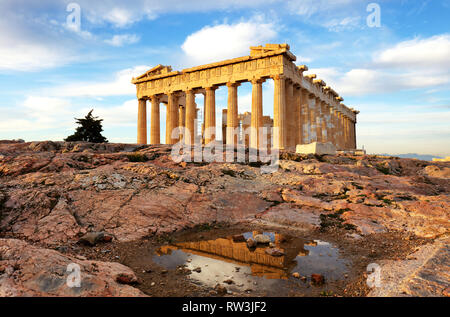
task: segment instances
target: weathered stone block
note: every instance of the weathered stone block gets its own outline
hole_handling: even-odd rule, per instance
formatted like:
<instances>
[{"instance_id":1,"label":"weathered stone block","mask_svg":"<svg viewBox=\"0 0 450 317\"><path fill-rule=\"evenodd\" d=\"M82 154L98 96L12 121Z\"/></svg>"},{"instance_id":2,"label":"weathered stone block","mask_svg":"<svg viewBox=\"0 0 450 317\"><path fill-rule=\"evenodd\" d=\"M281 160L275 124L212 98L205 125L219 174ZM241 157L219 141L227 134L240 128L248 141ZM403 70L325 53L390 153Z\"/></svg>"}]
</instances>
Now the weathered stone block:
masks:
<instances>
[{"instance_id":1,"label":"weathered stone block","mask_svg":"<svg viewBox=\"0 0 450 317\"><path fill-rule=\"evenodd\" d=\"M309 154L328 155L335 155L336 153L336 147L330 142L324 143L318 142L314 142L310 144L298 144L296 147L296 153L301 154Z\"/></svg>"}]
</instances>

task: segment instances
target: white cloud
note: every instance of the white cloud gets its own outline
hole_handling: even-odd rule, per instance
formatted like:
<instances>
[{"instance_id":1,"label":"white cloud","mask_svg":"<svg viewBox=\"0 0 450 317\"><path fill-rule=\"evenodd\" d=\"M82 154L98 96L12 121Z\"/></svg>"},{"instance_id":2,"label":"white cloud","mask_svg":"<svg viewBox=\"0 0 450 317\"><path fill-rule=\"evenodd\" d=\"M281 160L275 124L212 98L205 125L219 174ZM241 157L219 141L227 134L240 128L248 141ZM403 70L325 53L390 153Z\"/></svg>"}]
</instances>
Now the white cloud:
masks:
<instances>
[{"instance_id":1,"label":"white cloud","mask_svg":"<svg viewBox=\"0 0 450 317\"><path fill-rule=\"evenodd\" d=\"M14 43L10 43L0 42L0 70L30 71L34 71L57 66L67 63L70 59L65 56L62 52L58 52L47 46L36 43L27 43L18 41Z\"/></svg>"},{"instance_id":2,"label":"white cloud","mask_svg":"<svg viewBox=\"0 0 450 317\"><path fill-rule=\"evenodd\" d=\"M428 68L428 67L441 69L442 68L450 68L450 34L445 34L423 39L417 38L412 40L401 42L394 46L381 52L374 58L374 62L386 67L413 67Z\"/></svg>"},{"instance_id":3,"label":"white cloud","mask_svg":"<svg viewBox=\"0 0 450 317\"><path fill-rule=\"evenodd\" d=\"M138 42L139 42L140 38L138 35L134 34L123 34L121 35L114 35L111 39L105 40L105 44L106 43L113 46L120 47L127 44L134 44Z\"/></svg>"},{"instance_id":4,"label":"white cloud","mask_svg":"<svg viewBox=\"0 0 450 317\"><path fill-rule=\"evenodd\" d=\"M356 16L354 17L345 17L341 19L333 19L328 22L324 23L324 26L328 28L331 31L335 32L339 32L345 30L351 30L357 28L360 24L361 18L360 16Z\"/></svg>"},{"instance_id":5,"label":"white cloud","mask_svg":"<svg viewBox=\"0 0 450 317\"><path fill-rule=\"evenodd\" d=\"M68 119L72 120L73 109L69 101L59 98L53 98L37 96L27 96L23 103L16 106L13 111L2 108L0 110L5 113L0 113L0 131L4 132L17 131L35 131L58 128L64 128L70 123Z\"/></svg>"},{"instance_id":6,"label":"white cloud","mask_svg":"<svg viewBox=\"0 0 450 317\"><path fill-rule=\"evenodd\" d=\"M95 107L94 111L95 115L99 117L104 120L103 123L105 129L116 127L136 127L137 117L138 102L136 98L125 102L121 105L112 107ZM85 114L93 108L84 108L80 111Z\"/></svg>"},{"instance_id":7,"label":"white cloud","mask_svg":"<svg viewBox=\"0 0 450 317\"><path fill-rule=\"evenodd\" d=\"M245 1L239 0L218 0L214 1L194 0L185 1L179 0L167 0L163 1L157 0L128 0L126 3L121 0L109 0L108 3L88 0L79 0L77 1L85 11L88 18L91 23L108 23L120 28L127 27L135 23L144 19L155 19L158 15L168 13L178 13L216 11L227 9L254 8L263 7L269 3L278 2L281 0L249 0Z\"/></svg>"},{"instance_id":8,"label":"white cloud","mask_svg":"<svg viewBox=\"0 0 450 317\"><path fill-rule=\"evenodd\" d=\"M221 24L213 26L207 26L196 32L188 36L182 46L182 49L189 58L196 63L204 63L242 56L249 54L249 47L258 44L264 44L277 36L278 27L272 22L268 22L260 17L244 22L240 22L233 24Z\"/></svg>"},{"instance_id":9,"label":"white cloud","mask_svg":"<svg viewBox=\"0 0 450 317\"><path fill-rule=\"evenodd\" d=\"M40 36L35 36L22 27L22 20L18 18L14 20L9 15L0 19L0 50L0 70L33 71L58 66L73 60L72 55L68 53L65 49Z\"/></svg>"},{"instance_id":10,"label":"white cloud","mask_svg":"<svg viewBox=\"0 0 450 317\"><path fill-rule=\"evenodd\" d=\"M75 83L59 87L55 87L51 92L52 95L60 96L81 97L94 97L96 98L106 96L132 95L136 94L136 87L131 82L132 77L135 77L142 74L152 67L148 66L135 66L137 67L122 70L116 73L113 80L105 82L103 78L95 81L89 82Z\"/></svg>"},{"instance_id":11,"label":"white cloud","mask_svg":"<svg viewBox=\"0 0 450 317\"><path fill-rule=\"evenodd\" d=\"M401 42L380 52L375 56L367 68L355 68L346 72L336 68L325 68L311 69L308 73L315 73L343 96L350 95L350 96L361 95L376 93L385 93L411 89L425 88L430 87L434 88L450 84L450 36L446 34L420 40L417 39Z\"/></svg>"},{"instance_id":12,"label":"white cloud","mask_svg":"<svg viewBox=\"0 0 450 317\"><path fill-rule=\"evenodd\" d=\"M314 14L321 12L328 12L337 10L342 9L346 6L356 3L361 2L360 0L289 0L288 4L291 10L296 14L308 17L312 16Z\"/></svg>"}]
</instances>

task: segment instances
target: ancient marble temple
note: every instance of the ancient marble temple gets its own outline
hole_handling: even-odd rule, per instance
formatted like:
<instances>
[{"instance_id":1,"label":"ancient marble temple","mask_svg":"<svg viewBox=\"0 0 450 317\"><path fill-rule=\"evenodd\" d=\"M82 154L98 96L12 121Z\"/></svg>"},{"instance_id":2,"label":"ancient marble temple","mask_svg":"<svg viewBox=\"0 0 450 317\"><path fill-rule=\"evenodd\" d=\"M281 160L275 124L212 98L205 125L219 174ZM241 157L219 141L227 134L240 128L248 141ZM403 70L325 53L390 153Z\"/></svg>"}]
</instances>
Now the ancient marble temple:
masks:
<instances>
[{"instance_id":1,"label":"ancient marble temple","mask_svg":"<svg viewBox=\"0 0 450 317\"><path fill-rule=\"evenodd\" d=\"M138 144L147 144L147 101L151 102L150 144L160 144L160 105L165 104L167 106L165 144L174 144L182 140L187 144L193 144L199 132L197 125L198 110L196 102L196 94L204 95L203 124L200 134L203 144L208 144L216 139L216 113L215 90L221 86L228 86L228 104L225 113L226 120L223 124L223 139L226 144L232 146L242 141L255 148L260 144L263 133L256 132L270 124L273 128L270 133L270 144L274 149L295 150L296 144L308 144L314 142L331 142L340 150L349 150L356 149L356 117L359 112L342 104L344 99L322 80L313 75L303 75L309 69L304 65L299 66L295 65L296 57L290 51L289 44L268 44L250 48L250 55L173 72L172 67L159 65L131 81L137 86L138 108ZM242 127L248 125L243 122L244 115L239 115L238 88L243 82L252 82L252 101L249 132L243 136ZM263 83L268 80L274 80L273 120L263 116ZM178 128L179 135L171 133Z\"/></svg>"}]
</instances>

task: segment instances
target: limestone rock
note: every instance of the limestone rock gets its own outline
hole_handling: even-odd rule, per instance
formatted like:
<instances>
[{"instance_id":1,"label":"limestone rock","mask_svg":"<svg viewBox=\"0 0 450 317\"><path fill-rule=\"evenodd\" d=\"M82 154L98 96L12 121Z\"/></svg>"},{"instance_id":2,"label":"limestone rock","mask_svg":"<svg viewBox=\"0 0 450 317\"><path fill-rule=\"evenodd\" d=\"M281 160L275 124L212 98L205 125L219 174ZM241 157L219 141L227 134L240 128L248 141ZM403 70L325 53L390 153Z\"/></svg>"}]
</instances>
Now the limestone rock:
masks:
<instances>
[{"instance_id":1,"label":"limestone rock","mask_svg":"<svg viewBox=\"0 0 450 317\"><path fill-rule=\"evenodd\" d=\"M100 296L145 296L142 292L133 287L121 284L124 280L120 277L127 277L128 281L136 281L137 279L133 271L129 268L118 263L111 263L94 261L80 260L63 255L57 251L36 247L22 241L13 239L0 239L0 266L5 268L4 273L0 275L0 297L21 296L67 296L71 297ZM70 287L67 283L70 278L70 274L74 272L74 267L80 267L80 287Z\"/></svg>"},{"instance_id":2,"label":"limestone rock","mask_svg":"<svg viewBox=\"0 0 450 317\"><path fill-rule=\"evenodd\" d=\"M267 235L261 234L257 234L259 235L255 235L253 239L258 244L269 244L271 241L270 237Z\"/></svg>"},{"instance_id":3,"label":"limestone rock","mask_svg":"<svg viewBox=\"0 0 450 317\"><path fill-rule=\"evenodd\" d=\"M277 248L267 248L266 250L265 248L265 253L272 256L276 257L280 257L284 255L285 253L281 250Z\"/></svg>"},{"instance_id":4,"label":"limestone rock","mask_svg":"<svg viewBox=\"0 0 450 317\"><path fill-rule=\"evenodd\" d=\"M311 280L312 284L316 286L320 286L324 284L325 283L325 279L323 275L319 274L312 274L311 276Z\"/></svg>"},{"instance_id":5,"label":"limestone rock","mask_svg":"<svg viewBox=\"0 0 450 317\"><path fill-rule=\"evenodd\" d=\"M296 153L301 154L308 154L327 155L335 155L336 153L336 147L330 142L324 143L318 142L314 142L310 144L300 144L296 146Z\"/></svg>"},{"instance_id":6,"label":"limestone rock","mask_svg":"<svg viewBox=\"0 0 450 317\"><path fill-rule=\"evenodd\" d=\"M110 242L113 238L113 236L107 233L103 232L89 232L82 237L80 238L79 243L81 243L93 246L100 242Z\"/></svg>"},{"instance_id":7,"label":"limestone rock","mask_svg":"<svg viewBox=\"0 0 450 317\"><path fill-rule=\"evenodd\" d=\"M250 238L247 241L247 247L250 249L256 248L257 244L258 243L254 240Z\"/></svg>"}]
</instances>

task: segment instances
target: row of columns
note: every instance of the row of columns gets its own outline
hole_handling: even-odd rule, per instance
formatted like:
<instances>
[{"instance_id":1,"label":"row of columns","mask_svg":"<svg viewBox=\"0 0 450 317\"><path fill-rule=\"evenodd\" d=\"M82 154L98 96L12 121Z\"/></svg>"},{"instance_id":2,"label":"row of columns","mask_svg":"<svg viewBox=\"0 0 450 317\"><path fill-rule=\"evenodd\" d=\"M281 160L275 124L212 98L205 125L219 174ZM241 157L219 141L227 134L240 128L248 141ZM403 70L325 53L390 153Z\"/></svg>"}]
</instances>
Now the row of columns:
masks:
<instances>
[{"instance_id":1,"label":"row of columns","mask_svg":"<svg viewBox=\"0 0 450 317\"><path fill-rule=\"evenodd\" d=\"M273 148L295 150L296 144L305 144L313 142L332 142L339 149L356 149L355 123L337 109L327 104L301 87L282 75L273 76L274 84L274 98L273 139L272 144ZM183 138L172 138L172 131L180 127L180 133L184 134L185 129L189 131L190 138L185 138L185 144L193 144L196 132L195 121L197 114L194 89L184 91L185 103L184 107L179 106L179 93L169 93L167 103L166 130L165 140L167 144L174 144ZM251 127L250 147L259 148L261 144L259 132L263 125L263 94L262 85L265 79L252 79L252 86ZM227 145L235 145L239 142L235 131L239 127L238 110L238 91L239 83L227 83L228 95L226 141ZM219 87L208 87L204 89L205 98L204 119L204 139L205 145L216 139L216 121L215 90ZM150 144L160 144L160 96L151 96L151 123ZM147 144L147 124L146 99L140 99L138 109L138 143Z\"/></svg>"}]
</instances>

